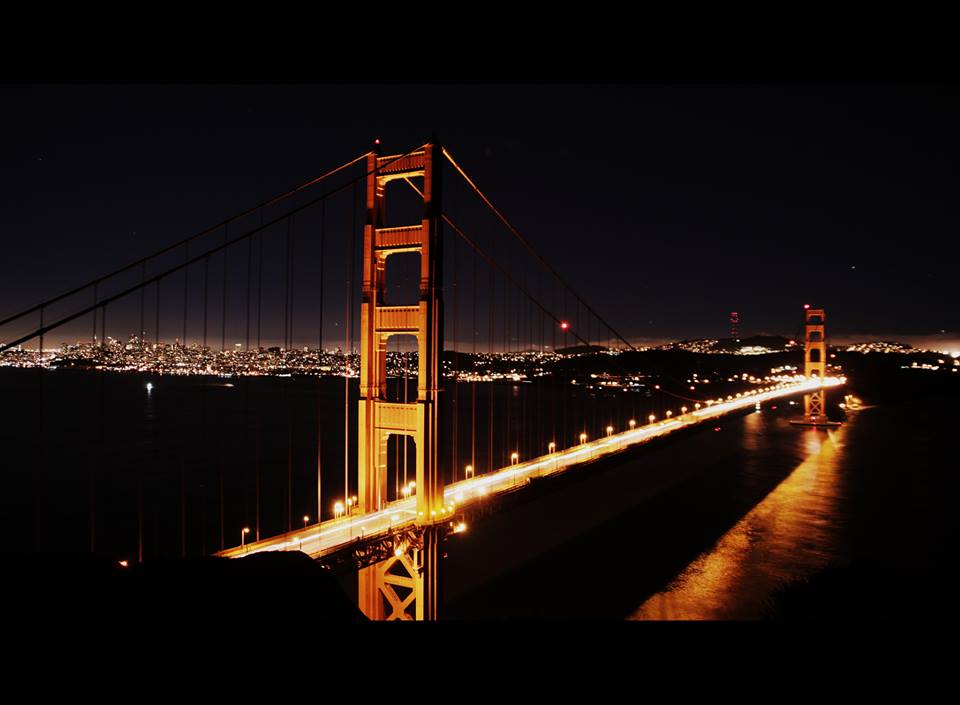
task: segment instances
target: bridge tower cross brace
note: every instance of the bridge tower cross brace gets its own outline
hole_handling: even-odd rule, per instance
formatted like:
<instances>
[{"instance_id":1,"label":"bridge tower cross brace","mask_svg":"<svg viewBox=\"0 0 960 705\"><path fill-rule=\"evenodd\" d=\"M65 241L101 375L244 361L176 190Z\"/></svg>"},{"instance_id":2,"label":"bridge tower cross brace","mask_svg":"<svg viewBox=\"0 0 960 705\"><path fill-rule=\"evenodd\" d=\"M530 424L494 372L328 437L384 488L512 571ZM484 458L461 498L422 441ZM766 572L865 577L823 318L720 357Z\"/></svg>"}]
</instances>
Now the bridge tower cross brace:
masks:
<instances>
[{"instance_id":1,"label":"bridge tower cross brace","mask_svg":"<svg viewBox=\"0 0 960 705\"><path fill-rule=\"evenodd\" d=\"M805 336L804 375L808 378L816 375L821 381L825 378L826 366L825 315L824 309L806 309L805 328ZM806 419L815 421L825 419L824 391L822 387L804 396L804 415Z\"/></svg>"}]
</instances>

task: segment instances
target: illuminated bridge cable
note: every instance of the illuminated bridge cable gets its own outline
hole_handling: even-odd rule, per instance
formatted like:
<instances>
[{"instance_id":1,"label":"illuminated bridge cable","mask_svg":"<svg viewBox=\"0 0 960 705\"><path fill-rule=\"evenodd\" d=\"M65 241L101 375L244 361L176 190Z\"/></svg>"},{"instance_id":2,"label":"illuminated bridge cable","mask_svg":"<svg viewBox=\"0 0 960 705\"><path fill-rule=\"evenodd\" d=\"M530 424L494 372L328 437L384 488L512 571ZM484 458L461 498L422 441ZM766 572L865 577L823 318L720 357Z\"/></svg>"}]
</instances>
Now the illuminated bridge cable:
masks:
<instances>
[{"instance_id":1,"label":"illuminated bridge cable","mask_svg":"<svg viewBox=\"0 0 960 705\"><path fill-rule=\"evenodd\" d=\"M367 158L369 151L354 159L310 180L245 211L157 251L88 282L6 318L0 321L0 327L49 305L110 279L118 275L186 245L195 240L216 231L220 228L285 199L340 172ZM422 146L410 151L418 151Z\"/></svg>"},{"instance_id":2,"label":"illuminated bridge cable","mask_svg":"<svg viewBox=\"0 0 960 705\"><path fill-rule=\"evenodd\" d=\"M288 217L286 224L286 246L284 267L284 289L283 312L283 342L282 346L285 351L289 351L289 314L290 292L290 261L291 239L291 230L290 225L291 221Z\"/></svg>"},{"instance_id":3,"label":"illuminated bridge cable","mask_svg":"<svg viewBox=\"0 0 960 705\"><path fill-rule=\"evenodd\" d=\"M505 216L500 212L453 158L446 148L443 148L443 154L452 165L468 183L474 191L526 249L564 285L579 302L599 320L609 325L601 316L588 305L560 275L533 247L519 232ZM632 349L637 349L611 327L617 336L621 340Z\"/></svg>"},{"instance_id":4,"label":"illuminated bridge cable","mask_svg":"<svg viewBox=\"0 0 960 705\"><path fill-rule=\"evenodd\" d=\"M221 335L221 351L225 351L225 334L226 320L227 298L227 287L228 269L227 265L228 253L228 248L224 246L223 253L223 270L222 293L222 308ZM224 244L228 239L228 225L224 225Z\"/></svg>"},{"instance_id":5,"label":"illuminated bridge cable","mask_svg":"<svg viewBox=\"0 0 960 705\"><path fill-rule=\"evenodd\" d=\"M344 507L349 516L351 505L349 501L349 418L350 414L349 393L349 373L350 355L352 343L352 331L353 285L354 257L357 214L356 215L357 185L354 184L352 207L353 221L351 227L350 247L345 253L345 262L347 274L346 282L344 340L344 472Z\"/></svg>"},{"instance_id":6,"label":"illuminated bridge cable","mask_svg":"<svg viewBox=\"0 0 960 705\"><path fill-rule=\"evenodd\" d=\"M477 324L476 316L477 306L477 264L478 258L472 257L473 269L473 273L472 282L473 286L472 305L472 359L473 367L471 397L471 468L476 469L476 395L477 373L476 356Z\"/></svg>"},{"instance_id":7,"label":"illuminated bridge cable","mask_svg":"<svg viewBox=\"0 0 960 705\"><path fill-rule=\"evenodd\" d=\"M184 278L183 306L182 337L181 343L185 348L187 343L187 322L188 300L188 276L190 260L189 257L189 242L185 247Z\"/></svg>"},{"instance_id":8,"label":"illuminated bridge cable","mask_svg":"<svg viewBox=\"0 0 960 705\"><path fill-rule=\"evenodd\" d=\"M145 306L145 288L141 287L139 328L137 336L141 350L143 349L144 345L145 329L144 331L145 324L144 320ZM144 262L141 267L141 286L145 279L146 265Z\"/></svg>"},{"instance_id":9,"label":"illuminated bridge cable","mask_svg":"<svg viewBox=\"0 0 960 705\"><path fill-rule=\"evenodd\" d=\"M261 347L262 342L261 337L262 311L262 293L263 271L263 244L264 236L261 232L258 237L258 280L257 289L258 293L257 308L257 344L258 352ZM261 210L260 217L260 226L263 227L263 213Z\"/></svg>"},{"instance_id":10,"label":"illuminated bridge cable","mask_svg":"<svg viewBox=\"0 0 960 705\"><path fill-rule=\"evenodd\" d=\"M450 217L443 215L443 221L481 257L493 268L499 270L504 276L508 280L548 317L557 325L561 325L564 321L550 310L515 279L508 270L485 251L458 226ZM568 333L578 342L589 347L590 342L579 334L580 306L592 311L574 292L564 285L564 302L566 298L566 291L570 291L575 300L576 309L575 318L577 322L576 329L564 328L564 348L568 347L566 337ZM598 320L604 324L610 332L634 351L638 352L634 346L620 336L615 329L594 313ZM703 399L692 399L684 396L671 393L661 389L663 393L688 401L705 403ZM422 193L411 181L404 179L421 197ZM630 373L618 363L613 362L625 376Z\"/></svg>"},{"instance_id":11,"label":"illuminated bridge cable","mask_svg":"<svg viewBox=\"0 0 960 705\"><path fill-rule=\"evenodd\" d=\"M558 325L564 321L547 308L514 278L507 268L502 265L483 249L472 239L447 215L442 215L443 221L449 226L481 257L492 267L500 271L506 279L529 299L546 315ZM585 345L589 344L575 331L564 331L569 332L579 341ZM403 179L422 197L424 193L407 179Z\"/></svg>"},{"instance_id":12,"label":"illuminated bridge cable","mask_svg":"<svg viewBox=\"0 0 960 705\"><path fill-rule=\"evenodd\" d=\"M92 332L91 345L96 346L97 315L98 291L98 285L94 283L93 288L92 324Z\"/></svg>"},{"instance_id":13,"label":"illuminated bridge cable","mask_svg":"<svg viewBox=\"0 0 960 705\"><path fill-rule=\"evenodd\" d=\"M159 346L160 318L160 283L158 279L155 285L155 346Z\"/></svg>"},{"instance_id":14,"label":"illuminated bridge cable","mask_svg":"<svg viewBox=\"0 0 960 705\"><path fill-rule=\"evenodd\" d=\"M289 247L289 281L288 294L289 300L287 308L288 322L288 336L287 349L293 349L294 330L294 299L295 265L295 243L296 231L295 229L296 217L294 214L288 221L288 226L290 230Z\"/></svg>"},{"instance_id":15,"label":"illuminated bridge cable","mask_svg":"<svg viewBox=\"0 0 960 705\"><path fill-rule=\"evenodd\" d=\"M212 247L205 252L191 257L187 256L182 263L172 266L140 283L129 287L65 317L37 329L10 342L0 343L0 352L23 343L88 314L99 307L104 318L101 325L102 334L105 329L106 306L137 291L141 288L159 281L203 260L204 257L210 256L257 234L286 219L346 190L367 178L371 172L360 175L331 191L309 201L300 206L240 235L222 244ZM381 169L393 162L403 158L422 148L422 145L378 167ZM184 339L186 336L186 312L184 318ZM186 273L185 282L184 301L186 307ZM30 311L37 311L41 307L35 306ZM17 315L11 320L21 317Z\"/></svg>"},{"instance_id":16,"label":"illuminated bridge cable","mask_svg":"<svg viewBox=\"0 0 960 705\"><path fill-rule=\"evenodd\" d=\"M250 324L251 302L251 278L252 256L252 248L253 238L248 238L247 243L247 262L246 285L246 311L245 334L245 350L249 352L250 342Z\"/></svg>"},{"instance_id":17,"label":"illuminated bridge cable","mask_svg":"<svg viewBox=\"0 0 960 705\"><path fill-rule=\"evenodd\" d=\"M202 345L206 350L208 339L207 335L208 331L208 301L209 279L209 257L204 257L204 285L203 308L203 330Z\"/></svg>"},{"instance_id":18,"label":"illuminated bridge cable","mask_svg":"<svg viewBox=\"0 0 960 705\"><path fill-rule=\"evenodd\" d=\"M457 239L453 238L453 255L452 259L453 267L453 340L454 362L453 417L451 452L452 478L455 483L457 478L458 458L459 388L459 366L457 338L458 306L458 278L457 255Z\"/></svg>"},{"instance_id":19,"label":"illuminated bridge cable","mask_svg":"<svg viewBox=\"0 0 960 705\"><path fill-rule=\"evenodd\" d=\"M320 236L320 247L319 266L320 270L319 285L319 312L318 335L318 361L322 360L323 350L323 330L324 288L325 281L324 262L326 215L326 200L321 202ZM318 433L317 450L317 521L319 526L322 521L322 410L321 377L317 376L317 429Z\"/></svg>"}]
</instances>

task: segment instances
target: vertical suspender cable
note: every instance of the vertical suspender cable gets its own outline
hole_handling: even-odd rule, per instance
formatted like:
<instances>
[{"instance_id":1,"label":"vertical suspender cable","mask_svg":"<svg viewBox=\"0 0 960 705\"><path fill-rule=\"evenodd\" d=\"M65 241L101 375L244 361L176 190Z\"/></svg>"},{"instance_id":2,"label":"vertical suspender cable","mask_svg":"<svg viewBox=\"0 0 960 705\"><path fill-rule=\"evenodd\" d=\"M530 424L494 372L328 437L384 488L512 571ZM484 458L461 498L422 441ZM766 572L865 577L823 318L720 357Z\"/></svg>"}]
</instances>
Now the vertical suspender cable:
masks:
<instances>
[{"instance_id":1,"label":"vertical suspender cable","mask_svg":"<svg viewBox=\"0 0 960 705\"><path fill-rule=\"evenodd\" d=\"M222 294L222 311L221 334L221 351L225 351L225 333L226 321L227 299L227 290L228 268L227 264L228 258L228 248L224 246L223 253L223 271ZM224 225L224 243L226 244L228 237L228 225Z\"/></svg>"},{"instance_id":2,"label":"vertical suspender cable","mask_svg":"<svg viewBox=\"0 0 960 705\"><path fill-rule=\"evenodd\" d=\"M451 451L452 455L452 473L453 481L456 482L458 462L458 430L459 416L458 412L459 390L459 366L457 336L458 300L458 278L457 255L457 237L453 237L453 346L454 358L453 395L453 407L452 414L453 418ZM441 356L441 376L442 374L442 354Z\"/></svg>"},{"instance_id":3,"label":"vertical suspender cable","mask_svg":"<svg viewBox=\"0 0 960 705\"><path fill-rule=\"evenodd\" d=\"M472 282L473 286L472 301L472 322L471 326L472 334L472 354L473 376L471 387L471 465L475 473L476 465L476 401L477 369L477 352L476 348L477 334L477 322L476 318L477 302L477 263L478 257L474 253L473 260L473 271Z\"/></svg>"},{"instance_id":4,"label":"vertical suspender cable","mask_svg":"<svg viewBox=\"0 0 960 705\"><path fill-rule=\"evenodd\" d=\"M488 346L488 364L492 366L493 358L494 319L495 315L494 307L495 303L495 292L494 269L491 263L490 271L488 303L489 315ZM488 473L495 468L493 452L493 422L494 390L495 386L492 380L488 385L488 440L487 467Z\"/></svg>"},{"instance_id":5,"label":"vertical suspender cable","mask_svg":"<svg viewBox=\"0 0 960 705\"><path fill-rule=\"evenodd\" d=\"M319 315L318 332L318 362L322 362L323 354L323 309L324 305L323 298L325 277L324 270L326 199L321 200L320 251ZM322 521L322 383L323 377L318 372L317 397L317 517L318 528ZM324 188L324 197L326 193Z\"/></svg>"},{"instance_id":6,"label":"vertical suspender cable","mask_svg":"<svg viewBox=\"0 0 960 705\"><path fill-rule=\"evenodd\" d=\"M293 350L293 306L294 296L293 292L294 280L294 276L296 273L296 260L294 256L294 252L297 244L297 216L295 214L290 216L290 303L287 307L287 315L290 319L290 323L287 327L290 333L290 337L287 343L287 348Z\"/></svg>"},{"instance_id":7,"label":"vertical suspender cable","mask_svg":"<svg viewBox=\"0 0 960 705\"><path fill-rule=\"evenodd\" d=\"M155 345L159 347L160 319L160 281L159 278L156 282L155 299Z\"/></svg>"},{"instance_id":8,"label":"vertical suspender cable","mask_svg":"<svg viewBox=\"0 0 960 705\"><path fill-rule=\"evenodd\" d=\"M144 344L144 325L145 297L145 288L143 284L145 280L145 270L146 266L144 262L141 267L141 278L140 301L140 319L139 328L137 336L141 351L143 350Z\"/></svg>"},{"instance_id":9,"label":"vertical suspender cable","mask_svg":"<svg viewBox=\"0 0 960 705\"><path fill-rule=\"evenodd\" d=\"M183 306L182 337L181 343L184 348L186 347L187 325L187 309L188 287L188 278L189 266L184 266L184 283ZM185 243L185 263L189 261L189 243Z\"/></svg>"},{"instance_id":10,"label":"vertical suspender cable","mask_svg":"<svg viewBox=\"0 0 960 705\"><path fill-rule=\"evenodd\" d=\"M96 305L98 301L98 283L93 283L93 303L94 307L92 313L92 333L91 344L95 346L96 344L97 316L97 312Z\"/></svg>"},{"instance_id":11,"label":"vertical suspender cable","mask_svg":"<svg viewBox=\"0 0 960 705\"><path fill-rule=\"evenodd\" d=\"M208 340L207 336L208 326L208 301L209 279L209 257L204 257L204 270L203 274L204 278L203 315L203 333L202 342L204 349L204 356L206 356L206 351Z\"/></svg>"},{"instance_id":12,"label":"vertical suspender cable","mask_svg":"<svg viewBox=\"0 0 960 705\"><path fill-rule=\"evenodd\" d=\"M252 247L253 237L247 238L247 263L246 286L246 309L245 332L245 350L249 352L250 344L250 323L251 301L251 289L252 259Z\"/></svg>"},{"instance_id":13,"label":"vertical suspender cable","mask_svg":"<svg viewBox=\"0 0 960 705\"><path fill-rule=\"evenodd\" d=\"M257 236L259 240L258 255L258 281L257 290L258 294L257 307L257 344L258 352L262 345L261 333L262 311L262 292L263 270L263 243L265 234L262 230ZM260 216L260 226L263 227L263 212L261 209Z\"/></svg>"},{"instance_id":14,"label":"vertical suspender cable","mask_svg":"<svg viewBox=\"0 0 960 705\"><path fill-rule=\"evenodd\" d=\"M352 209L353 214L351 229L350 248L346 254L347 274L345 303L346 307L344 333L345 337L343 354L344 358L344 505L348 512L350 508L347 503L349 496L349 366L352 341L353 276L357 213L357 183L353 186Z\"/></svg>"}]
</instances>

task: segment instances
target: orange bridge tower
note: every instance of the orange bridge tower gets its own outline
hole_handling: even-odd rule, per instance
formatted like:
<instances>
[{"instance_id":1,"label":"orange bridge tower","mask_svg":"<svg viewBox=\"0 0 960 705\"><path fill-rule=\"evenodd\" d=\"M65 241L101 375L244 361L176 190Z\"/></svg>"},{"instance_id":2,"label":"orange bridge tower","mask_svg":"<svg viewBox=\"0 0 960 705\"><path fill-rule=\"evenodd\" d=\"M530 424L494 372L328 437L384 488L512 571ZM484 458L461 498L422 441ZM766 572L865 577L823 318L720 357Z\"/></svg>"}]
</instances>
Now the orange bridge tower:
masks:
<instances>
[{"instance_id":1,"label":"orange bridge tower","mask_svg":"<svg viewBox=\"0 0 960 705\"><path fill-rule=\"evenodd\" d=\"M439 465L438 441L442 343L443 339L442 272L441 146L430 142L414 152L399 156L369 155L366 186L367 216L364 233L358 438L358 501L361 514L381 510L387 505L387 448L390 435L409 436L416 446L416 510L420 532L397 548L395 556L359 571L358 600L361 610L372 619L437 619L437 534L432 525L445 518L443 477ZM389 337L396 335L415 335L419 356L417 400L411 403L387 402L386 354ZM420 253L419 301L413 305L385 306L387 258L396 253ZM423 214L420 223L385 228L386 190L391 183L422 178Z\"/></svg>"},{"instance_id":2,"label":"orange bridge tower","mask_svg":"<svg viewBox=\"0 0 960 705\"><path fill-rule=\"evenodd\" d=\"M825 336L825 311L821 309L814 309L805 304L805 336L804 375L808 378L818 379L821 383L818 388L804 395L804 416L800 419L790 421L798 425L832 427L841 426L839 422L829 420L826 414L825 393L823 382L826 375L826 362L827 356Z\"/></svg>"}]
</instances>

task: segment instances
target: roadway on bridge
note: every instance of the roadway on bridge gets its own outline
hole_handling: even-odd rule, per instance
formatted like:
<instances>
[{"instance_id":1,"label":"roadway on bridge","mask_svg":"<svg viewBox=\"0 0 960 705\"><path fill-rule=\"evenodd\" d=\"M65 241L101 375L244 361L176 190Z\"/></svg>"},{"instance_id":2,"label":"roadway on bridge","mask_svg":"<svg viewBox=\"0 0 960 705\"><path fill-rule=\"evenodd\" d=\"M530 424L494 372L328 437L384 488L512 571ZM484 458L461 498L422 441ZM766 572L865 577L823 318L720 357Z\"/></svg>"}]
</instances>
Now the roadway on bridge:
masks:
<instances>
[{"instance_id":1,"label":"roadway on bridge","mask_svg":"<svg viewBox=\"0 0 960 705\"><path fill-rule=\"evenodd\" d=\"M529 478L551 475L686 427L693 426L726 414L775 399L815 390L821 387L821 379L804 379L800 382L783 383L764 391L752 392L672 418L651 423L565 449L489 473L457 482L445 487L444 496L447 507L434 521L453 521L456 513L488 498L523 486ZM361 515L351 515L334 519L296 531L226 550L215 555L236 558L259 552L285 550L302 551L315 558L330 554L361 538L368 538L373 535L385 535L414 527L417 522L416 496L390 503L385 509ZM822 386L826 388L840 386L847 380L841 378L823 378Z\"/></svg>"}]
</instances>

